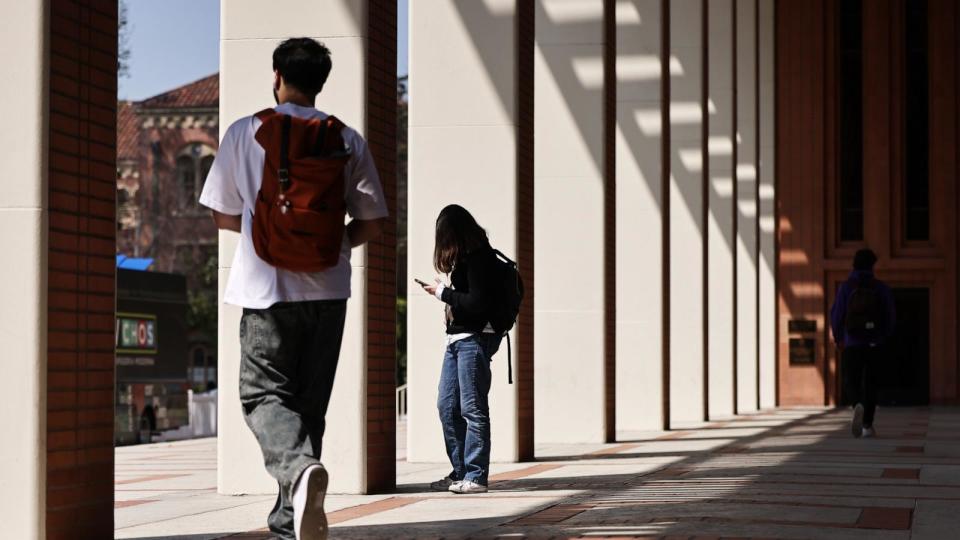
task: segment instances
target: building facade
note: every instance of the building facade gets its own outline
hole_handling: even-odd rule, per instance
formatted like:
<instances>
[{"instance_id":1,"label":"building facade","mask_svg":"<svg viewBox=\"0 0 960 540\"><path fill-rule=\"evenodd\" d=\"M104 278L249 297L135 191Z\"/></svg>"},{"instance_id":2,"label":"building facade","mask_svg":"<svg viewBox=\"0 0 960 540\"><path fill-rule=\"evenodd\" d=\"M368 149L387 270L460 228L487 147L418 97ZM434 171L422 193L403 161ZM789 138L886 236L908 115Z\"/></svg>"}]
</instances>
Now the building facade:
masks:
<instances>
[{"instance_id":1,"label":"building facade","mask_svg":"<svg viewBox=\"0 0 960 540\"><path fill-rule=\"evenodd\" d=\"M189 298L188 318L189 379L199 391L216 380L216 301L217 295L216 280L218 232L207 212L197 201L219 144L219 73L204 78L138 102L118 102L117 107L117 253L129 257L153 259L151 270L186 275Z\"/></svg>"},{"instance_id":2,"label":"building facade","mask_svg":"<svg viewBox=\"0 0 960 540\"><path fill-rule=\"evenodd\" d=\"M879 274L895 286L903 329L894 349L911 352L907 383L887 389L901 402L957 404L957 296L957 8L950 0L624 0L417 0L410 5L409 158L407 275L430 278L434 219L445 203L464 203L486 227L494 244L520 263L528 294L513 337L514 385L507 384L502 356L495 358L491 396L495 460L530 460L538 443L603 442L640 430L679 428L777 406L837 404L837 361L825 323L827 308L856 248L868 246L880 253ZM10 373L21 381L12 397L31 407L0 412L1 424L22 435L22 444L0 447L4 476L17 490L0 489L0 516L17 538L107 537L112 520L112 339L114 250L116 4L106 1L30 0L1 8L14 31L0 35L0 44L29 52L26 58L0 58L4 70L29 87L4 85L0 108L20 131L0 134L11 159L0 160L6 177L23 179L0 199L0 242L27 262L8 269L0 287L10 301L0 312L0 346L17 354ZM222 4L220 128L273 102L265 87L271 50L284 36L307 35L324 40L334 53L334 73L318 103L364 133L371 145L395 213L396 3L388 0L290 0L301 17L275 17L275 6L251 0L231 0ZM381 240L354 252L353 292L324 453L336 492L381 492L393 489L396 235L392 226ZM413 289L408 298L409 460L443 460L435 398L443 341L437 301ZM224 493L269 492L275 488L236 406L238 308L220 306L219 490ZM220 233L220 283L228 276L236 235Z\"/></svg>"}]
</instances>

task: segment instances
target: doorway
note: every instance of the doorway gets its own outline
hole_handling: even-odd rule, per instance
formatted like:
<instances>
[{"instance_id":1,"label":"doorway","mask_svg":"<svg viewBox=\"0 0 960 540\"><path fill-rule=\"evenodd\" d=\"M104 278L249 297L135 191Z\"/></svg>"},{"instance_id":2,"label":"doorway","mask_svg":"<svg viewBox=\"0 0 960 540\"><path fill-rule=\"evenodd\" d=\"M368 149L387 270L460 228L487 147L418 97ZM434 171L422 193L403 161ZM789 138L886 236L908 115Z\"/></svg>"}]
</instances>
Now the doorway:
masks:
<instances>
[{"instance_id":1,"label":"doorway","mask_svg":"<svg viewBox=\"0 0 960 540\"><path fill-rule=\"evenodd\" d=\"M895 302L897 321L896 328L878 375L878 404L890 406L926 406L930 402L930 290L926 288L894 288L893 293Z\"/></svg>"}]
</instances>

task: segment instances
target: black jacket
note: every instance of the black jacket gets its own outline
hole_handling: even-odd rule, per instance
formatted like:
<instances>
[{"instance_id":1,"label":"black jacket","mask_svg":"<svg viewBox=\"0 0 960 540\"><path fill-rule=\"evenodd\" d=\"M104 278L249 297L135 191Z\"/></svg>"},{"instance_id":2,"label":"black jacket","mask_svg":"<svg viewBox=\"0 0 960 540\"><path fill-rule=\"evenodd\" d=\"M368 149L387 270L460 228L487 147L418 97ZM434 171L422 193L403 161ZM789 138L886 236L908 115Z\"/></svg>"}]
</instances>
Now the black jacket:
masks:
<instances>
[{"instance_id":1,"label":"black jacket","mask_svg":"<svg viewBox=\"0 0 960 540\"><path fill-rule=\"evenodd\" d=\"M495 307L497 288L502 270L494 251L490 246L486 245L458 258L451 276L451 286L444 289L440 299L449 306L447 320L447 334L470 333L482 332L492 317Z\"/></svg>"}]
</instances>

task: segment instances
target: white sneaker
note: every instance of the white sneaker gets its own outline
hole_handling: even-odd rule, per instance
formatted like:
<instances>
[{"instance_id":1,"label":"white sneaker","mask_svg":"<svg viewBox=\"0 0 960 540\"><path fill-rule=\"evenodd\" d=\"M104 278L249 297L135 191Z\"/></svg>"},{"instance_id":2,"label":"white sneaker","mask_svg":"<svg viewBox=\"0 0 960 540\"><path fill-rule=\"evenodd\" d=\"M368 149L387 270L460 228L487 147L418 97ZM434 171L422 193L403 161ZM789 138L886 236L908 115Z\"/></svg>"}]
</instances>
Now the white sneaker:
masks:
<instances>
[{"instance_id":1,"label":"white sneaker","mask_svg":"<svg viewBox=\"0 0 960 540\"><path fill-rule=\"evenodd\" d=\"M864 427L862 431L862 433L861 437L864 438L870 438L875 437L876 433L874 429L871 427Z\"/></svg>"},{"instance_id":2,"label":"white sneaker","mask_svg":"<svg viewBox=\"0 0 960 540\"><path fill-rule=\"evenodd\" d=\"M453 484L459 482L454 480L448 476L447 476L442 479L431 483L429 488L433 491L448 491Z\"/></svg>"},{"instance_id":3,"label":"white sneaker","mask_svg":"<svg viewBox=\"0 0 960 540\"><path fill-rule=\"evenodd\" d=\"M322 465L311 465L303 472L295 485L293 492L292 503L294 510L294 529L297 540L326 540L328 535L328 525L323 506L329 478L328 473Z\"/></svg>"},{"instance_id":4,"label":"white sneaker","mask_svg":"<svg viewBox=\"0 0 960 540\"><path fill-rule=\"evenodd\" d=\"M463 494L486 493L488 490L487 486L470 480L465 480L456 482L450 486L449 491L458 494Z\"/></svg>"},{"instance_id":5,"label":"white sneaker","mask_svg":"<svg viewBox=\"0 0 960 540\"><path fill-rule=\"evenodd\" d=\"M853 417L851 423L851 431L853 436L857 438L861 437L863 434L863 422L864 408L862 404L859 403L854 406Z\"/></svg>"}]
</instances>

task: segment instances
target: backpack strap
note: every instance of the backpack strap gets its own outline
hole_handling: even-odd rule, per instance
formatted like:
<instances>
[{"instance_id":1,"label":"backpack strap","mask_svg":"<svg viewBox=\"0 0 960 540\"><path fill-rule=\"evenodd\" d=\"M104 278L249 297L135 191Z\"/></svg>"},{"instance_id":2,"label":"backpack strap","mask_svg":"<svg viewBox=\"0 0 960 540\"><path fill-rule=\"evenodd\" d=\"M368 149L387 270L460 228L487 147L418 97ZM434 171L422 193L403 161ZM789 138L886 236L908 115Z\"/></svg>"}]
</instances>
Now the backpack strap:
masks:
<instances>
[{"instance_id":1,"label":"backpack strap","mask_svg":"<svg viewBox=\"0 0 960 540\"><path fill-rule=\"evenodd\" d=\"M280 159L278 173L278 178L282 192L288 188L290 183L289 176L289 143L292 120L291 116L284 113L281 133L280 154Z\"/></svg>"},{"instance_id":2,"label":"backpack strap","mask_svg":"<svg viewBox=\"0 0 960 540\"><path fill-rule=\"evenodd\" d=\"M510 336L508 331L506 334L507 345L508 351L508 383L513 385L512 372L512 349Z\"/></svg>"},{"instance_id":3,"label":"backpack strap","mask_svg":"<svg viewBox=\"0 0 960 540\"><path fill-rule=\"evenodd\" d=\"M272 108L268 108L260 111L254 114L254 117L264 122L269 118L279 113Z\"/></svg>"}]
</instances>

